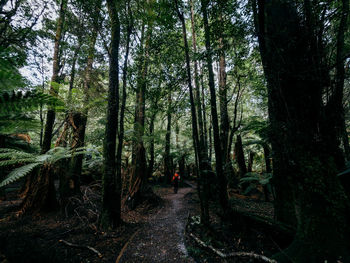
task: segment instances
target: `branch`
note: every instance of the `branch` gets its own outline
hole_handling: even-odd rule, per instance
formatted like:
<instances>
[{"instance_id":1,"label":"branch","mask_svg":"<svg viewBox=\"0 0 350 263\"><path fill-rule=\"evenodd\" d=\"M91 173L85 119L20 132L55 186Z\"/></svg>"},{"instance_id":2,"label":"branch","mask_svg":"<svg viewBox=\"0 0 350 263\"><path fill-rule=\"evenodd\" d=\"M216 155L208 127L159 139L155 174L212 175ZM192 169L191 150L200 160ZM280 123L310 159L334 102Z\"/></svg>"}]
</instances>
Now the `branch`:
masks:
<instances>
[{"instance_id":1,"label":"branch","mask_svg":"<svg viewBox=\"0 0 350 263\"><path fill-rule=\"evenodd\" d=\"M79 248L85 248L90 250L96 254L97 254L99 258L102 258L103 257L101 253L97 250L94 248L90 246L85 246L71 243L64 240L60 240L58 241L70 247Z\"/></svg>"},{"instance_id":2,"label":"branch","mask_svg":"<svg viewBox=\"0 0 350 263\"><path fill-rule=\"evenodd\" d=\"M264 262L271 263L276 263L278 262L274 260L262 255L254 254L256 253L244 252L233 252L228 254L224 254L224 253L216 249L210 245L205 244L205 243L193 234L191 233L188 234L199 244L205 248L207 248L209 249L217 255L221 257L222 258L241 257L247 257L256 259L260 260Z\"/></svg>"},{"instance_id":3,"label":"branch","mask_svg":"<svg viewBox=\"0 0 350 263\"><path fill-rule=\"evenodd\" d=\"M138 229L129 239L125 244L119 254L116 260L116 263L119 263L122 256L126 249L128 245L133 239L139 231Z\"/></svg>"}]
</instances>

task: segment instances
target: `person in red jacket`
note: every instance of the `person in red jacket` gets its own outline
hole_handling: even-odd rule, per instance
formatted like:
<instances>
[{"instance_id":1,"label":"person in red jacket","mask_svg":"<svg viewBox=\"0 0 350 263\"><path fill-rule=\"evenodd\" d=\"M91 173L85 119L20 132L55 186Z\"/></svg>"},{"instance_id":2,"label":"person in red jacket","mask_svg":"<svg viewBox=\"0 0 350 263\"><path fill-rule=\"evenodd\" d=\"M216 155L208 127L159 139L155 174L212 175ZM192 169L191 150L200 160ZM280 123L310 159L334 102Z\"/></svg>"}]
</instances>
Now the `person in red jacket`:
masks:
<instances>
[{"instance_id":1,"label":"person in red jacket","mask_svg":"<svg viewBox=\"0 0 350 263\"><path fill-rule=\"evenodd\" d=\"M178 172L176 172L173 177L172 180L174 187L174 193L176 194L178 190L179 180L180 182L180 176Z\"/></svg>"}]
</instances>

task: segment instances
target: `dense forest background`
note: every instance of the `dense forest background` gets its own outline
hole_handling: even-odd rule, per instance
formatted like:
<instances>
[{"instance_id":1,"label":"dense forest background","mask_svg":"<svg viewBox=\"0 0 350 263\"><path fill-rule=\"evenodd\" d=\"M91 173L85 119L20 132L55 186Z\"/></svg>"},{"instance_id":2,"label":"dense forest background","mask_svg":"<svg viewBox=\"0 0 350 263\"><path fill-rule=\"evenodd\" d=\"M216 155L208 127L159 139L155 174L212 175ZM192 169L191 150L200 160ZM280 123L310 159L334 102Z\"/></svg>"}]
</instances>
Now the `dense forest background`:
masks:
<instances>
[{"instance_id":1,"label":"dense forest background","mask_svg":"<svg viewBox=\"0 0 350 263\"><path fill-rule=\"evenodd\" d=\"M2 200L15 191L22 199L16 210L17 216L40 215L57 210L67 216L75 212L70 207L73 197L82 195L82 187L96 182L100 184L101 201L97 211L97 227L105 231L114 230L123 225L122 212L126 206L131 211L147 200L157 200L153 186L170 184L176 170L185 180L195 180L199 199L200 225L209 230L216 215L223 224L231 224L230 234L258 225L268 231L281 231L286 237L281 252L270 256L281 262L350 262L350 149L349 140L350 118L350 100L349 65L350 59L349 0L324 1L298 0L249 0L245 1L173 0L94 0L0 0L0 194ZM273 220L267 222L255 216L237 211L232 205L239 196L248 196L273 204Z\"/></svg>"}]
</instances>

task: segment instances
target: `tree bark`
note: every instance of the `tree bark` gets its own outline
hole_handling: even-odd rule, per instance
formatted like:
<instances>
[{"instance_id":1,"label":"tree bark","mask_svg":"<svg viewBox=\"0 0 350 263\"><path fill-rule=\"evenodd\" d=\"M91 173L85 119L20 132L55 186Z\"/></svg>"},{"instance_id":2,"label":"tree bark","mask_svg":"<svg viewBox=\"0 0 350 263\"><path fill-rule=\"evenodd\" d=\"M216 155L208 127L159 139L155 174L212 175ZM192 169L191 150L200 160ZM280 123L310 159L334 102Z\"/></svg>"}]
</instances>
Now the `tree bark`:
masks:
<instances>
[{"instance_id":1,"label":"tree bark","mask_svg":"<svg viewBox=\"0 0 350 263\"><path fill-rule=\"evenodd\" d=\"M205 145L205 140L204 127L202 113L202 107L200 89L199 77L198 68L198 63L197 59L194 59L194 69L195 83L194 81L195 87L195 104L197 112L198 119L199 135L199 139L201 144L203 145L205 152L207 152ZM193 51L196 55L197 51L197 43L195 27L195 18L194 13L193 2L194 1L190 0L191 12L191 19L192 37L192 41Z\"/></svg>"},{"instance_id":2,"label":"tree bark","mask_svg":"<svg viewBox=\"0 0 350 263\"><path fill-rule=\"evenodd\" d=\"M132 31L133 24L133 20L131 11L130 6L130 1L128 1L127 4L128 18L127 22L126 43L126 50L124 58L123 73L122 82L123 80L122 93L122 101L120 109L120 119L118 141L116 160L117 172L116 170L117 178L117 184L121 185L122 171L122 156L124 137L124 119L126 103L127 94L126 90L127 82L128 62L130 46L130 39Z\"/></svg>"},{"instance_id":3,"label":"tree bark","mask_svg":"<svg viewBox=\"0 0 350 263\"><path fill-rule=\"evenodd\" d=\"M297 230L293 243L282 253L276 256L279 262L321 262L326 261L335 262L341 257L343 261L350 261L349 201L336 175L339 167L338 158L339 148L336 143L336 127L325 112L325 108L322 94L329 77L329 72L325 72L326 67L322 59L323 47L318 47L314 44L316 39L315 26L311 18L315 16L315 9L309 6L312 2L304 1L305 14L304 21L299 9L293 3L279 0L268 1L258 0L258 12L254 9L257 19L256 28L258 32L260 50L268 86L269 102L269 115L271 126L270 140L272 145L274 162L274 183L276 190L276 199L282 207L290 206L289 217L293 217L292 209L296 210Z\"/></svg>"},{"instance_id":4,"label":"tree bark","mask_svg":"<svg viewBox=\"0 0 350 263\"><path fill-rule=\"evenodd\" d=\"M189 48L187 38L186 26L184 16L179 9L179 5L178 0L175 0L176 10L182 26L182 29L185 53L186 67L187 78L189 90L191 110L192 124L192 134L197 167L197 175L198 193L200 198L201 212L201 222L204 224L209 224L209 213L208 198L209 193L208 176L209 166L205 156L204 148L199 138L197 115L195 102L193 92L191 73L190 63Z\"/></svg>"},{"instance_id":5,"label":"tree bark","mask_svg":"<svg viewBox=\"0 0 350 263\"><path fill-rule=\"evenodd\" d=\"M239 179L243 178L243 176L247 173L247 169L245 159L243 146L242 142L241 135L237 135L236 139L235 148L235 157L238 165L239 171Z\"/></svg>"},{"instance_id":6,"label":"tree bark","mask_svg":"<svg viewBox=\"0 0 350 263\"><path fill-rule=\"evenodd\" d=\"M247 172L250 172L251 174L253 165L255 153L252 151L250 152L249 153L249 157L248 161Z\"/></svg>"},{"instance_id":7,"label":"tree bark","mask_svg":"<svg viewBox=\"0 0 350 263\"><path fill-rule=\"evenodd\" d=\"M72 112L73 128L73 133L71 145L71 149L74 150L85 146L85 136L88 114L88 110L89 98L91 86L91 76L93 68L93 64L95 55L95 47L98 33L99 21L99 11L101 7L101 1L97 1L96 4L93 24L93 28L89 44L87 62L85 70L84 80L83 84L84 98L84 109L80 112ZM84 155L81 154L71 157L69 176L69 179L72 192L76 193L80 192L80 179L82 170L82 166Z\"/></svg>"},{"instance_id":8,"label":"tree bark","mask_svg":"<svg viewBox=\"0 0 350 263\"><path fill-rule=\"evenodd\" d=\"M146 151L144 146L143 139L145 124L145 97L147 85L150 43L153 29L153 20L150 19L147 26L145 41L145 46L143 49L143 39L141 39L141 56L139 70L137 80L136 100L135 111L135 121L134 126L135 140L133 144L132 167L132 176L129 191L128 198L131 202L133 207L135 207L145 192L150 190L147 187L147 168ZM152 13L151 7L151 3L147 0L146 9L146 14Z\"/></svg>"},{"instance_id":9,"label":"tree bark","mask_svg":"<svg viewBox=\"0 0 350 263\"><path fill-rule=\"evenodd\" d=\"M216 175L218 180L219 196L219 201L224 214L228 214L231 210L228 203L227 188L227 180L224 173L223 166L223 158L221 150L221 142L220 135L218 118L216 102L216 96L214 79L214 75L212 65L210 33L207 11L208 0L201 0L201 7L203 15L204 28L205 34L206 57L209 76L209 87L211 96L210 97L211 110L214 140L214 144L216 164Z\"/></svg>"},{"instance_id":10,"label":"tree bark","mask_svg":"<svg viewBox=\"0 0 350 263\"><path fill-rule=\"evenodd\" d=\"M150 141L150 159L148 165L148 173L147 178L149 178L152 176L154 168L155 157L154 142L154 125L156 116L155 112L151 117L149 129L149 134L151 138Z\"/></svg>"},{"instance_id":11,"label":"tree bark","mask_svg":"<svg viewBox=\"0 0 350 263\"><path fill-rule=\"evenodd\" d=\"M104 169L102 179L102 207L100 223L102 228L108 229L118 227L121 223L121 185L117 183L116 176L116 160L115 156L116 150L116 139L118 119L119 93L119 54L120 32L120 25L118 12L120 1L114 0L107 0L107 4L111 25L111 42L109 64L109 76L108 99L106 133L104 145Z\"/></svg>"},{"instance_id":12,"label":"tree bark","mask_svg":"<svg viewBox=\"0 0 350 263\"><path fill-rule=\"evenodd\" d=\"M338 115L333 117L339 118L339 123L338 132L340 140L343 142L344 150L347 160L350 160L350 148L349 141L346 129L344 110L343 103L340 103L340 99L342 102L344 92L345 70L344 64L345 48L345 32L348 27L349 7L349 0L341 0L342 5L340 22L339 23L337 35L336 50L336 69L335 96L337 100L337 105L339 105L339 109L334 109L333 114Z\"/></svg>"},{"instance_id":13,"label":"tree bark","mask_svg":"<svg viewBox=\"0 0 350 263\"><path fill-rule=\"evenodd\" d=\"M164 164L164 173L167 185L171 183L172 176L171 161L170 153L171 141L171 129L172 103L171 92L169 89L168 94L167 102L168 100L167 119L167 128L165 142Z\"/></svg>"}]
</instances>

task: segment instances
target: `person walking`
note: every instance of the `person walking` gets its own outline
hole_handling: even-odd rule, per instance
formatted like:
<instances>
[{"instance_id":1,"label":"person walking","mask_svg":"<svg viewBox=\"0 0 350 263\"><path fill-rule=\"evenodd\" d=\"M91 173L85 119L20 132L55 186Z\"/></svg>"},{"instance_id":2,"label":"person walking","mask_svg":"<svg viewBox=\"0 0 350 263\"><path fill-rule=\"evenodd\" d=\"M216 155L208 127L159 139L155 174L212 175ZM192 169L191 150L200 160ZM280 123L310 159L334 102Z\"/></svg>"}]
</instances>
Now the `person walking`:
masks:
<instances>
[{"instance_id":1,"label":"person walking","mask_svg":"<svg viewBox=\"0 0 350 263\"><path fill-rule=\"evenodd\" d=\"M175 195L177 193L180 179L180 176L178 172L179 171L175 172L174 176L173 176L172 180L174 187L174 191Z\"/></svg>"}]
</instances>

